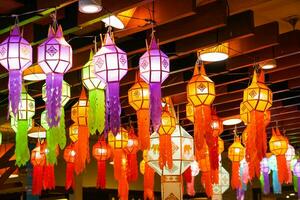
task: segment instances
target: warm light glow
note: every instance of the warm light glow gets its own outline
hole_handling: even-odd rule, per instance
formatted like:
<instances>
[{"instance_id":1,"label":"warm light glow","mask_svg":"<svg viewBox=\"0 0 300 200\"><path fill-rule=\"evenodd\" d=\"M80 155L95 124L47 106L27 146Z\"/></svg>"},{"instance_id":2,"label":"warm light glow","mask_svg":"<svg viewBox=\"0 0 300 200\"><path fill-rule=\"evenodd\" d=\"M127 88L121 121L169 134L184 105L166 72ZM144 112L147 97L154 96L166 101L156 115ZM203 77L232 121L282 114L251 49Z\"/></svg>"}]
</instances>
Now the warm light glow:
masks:
<instances>
[{"instance_id":1,"label":"warm light glow","mask_svg":"<svg viewBox=\"0 0 300 200\"><path fill-rule=\"evenodd\" d=\"M46 132L44 131L35 131L37 132L32 132L28 134L28 137L33 138L40 138L41 139L46 138Z\"/></svg>"},{"instance_id":2,"label":"warm light glow","mask_svg":"<svg viewBox=\"0 0 300 200\"><path fill-rule=\"evenodd\" d=\"M98 148L97 150L98 154L106 154L107 150L105 149Z\"/></svg>"},{"instance_id":3,"label":"warm light glow","mask_svg":"<svg viewBox=\"0 0 300 200\"><path fill-rule=\"evenodd\" d=\"M97 13L101 11L102 10L102 6L100 5L100 1L99 3L95 0L79 0L79 11L82 13L91 14L93 13Z\"/></svg>"},{"instance_id":4,"label":"warm light glow","mask_svg":"<svg viewBox=\"0 0 300 200\"><path fill-rule=\"evenodd\" d=\"M275 59L271 59L269 60L268 60L259 64L262 69L267 70L275 68L277 65L276 60Z\"/></svg>"},{"instance_id":5,"label":"warm light glow","mask_svg":"<svg viewBox=\"0 0 300 200\"><path fill-rule=\"evenodd\" d=\"M127 147L131 147L135 144L134 143L133 139L128 139Z\"/></svg>"},{"instance_id":6,"label":"warm light glow","mask_svg":"<svg viewBox=\"0 0 300 200\"><path fill-rule=\"evenodd\" d=\"M125 26L121 20L116 16L115 15L111 15L111 16L105 18L101 20L101 21L105 23L106 25L111 26L118 29L124 29L125 27Z\"/></svg>"},{"instance_id":7,"label":"warm light glow","mask_svg":"<svg viewBox=\"0 0 300 200\"><path fill-rule=\"evenodd\" d=\"M198 51L199 55L199 57L202 61L213 62L225 60L228 58L228 43L224 43L217 46L213 47Z\"/></svg>"},{"instance_id":8,"label":"warm light glow","mask_svg":"<svg viewBox=\"0 0 300 200\"><path fill-rule=\"evenodd\" d=\"M230 125L234 125L238 124L242 122L242 120L238 118L230 118L232 119L228 119L223 121L223 125L230 126Z\"/></svg>"},{"instance_id":9,"label":"warm light glow","mask_svg":"<svg viewBox=\"0 0 300 200\"><path fill-rule=\"evenodd\" d=\"M295 196L295 193L291 193L290 196Z\"/></svg>"},{"instance_id":10,"label":"warm light glow","mask_svg":"<svg viewBox=\"0 0 300 200\"><path fill-rule=\"evenodd\" d=\"M17 174L12 174L8 177L11 178L16 178L20 176Z\"/></svg>"},{"instance_id":11,"label":"warm light glow","mask_svg":"<svg viewBox=\"0 0 300 200\"><path fill-rule=\"evenodd\" d=\"M71 149L70 154L72 157L76 155L76 153L73 149L72 151Z\"/></svg>"}]
</instances>

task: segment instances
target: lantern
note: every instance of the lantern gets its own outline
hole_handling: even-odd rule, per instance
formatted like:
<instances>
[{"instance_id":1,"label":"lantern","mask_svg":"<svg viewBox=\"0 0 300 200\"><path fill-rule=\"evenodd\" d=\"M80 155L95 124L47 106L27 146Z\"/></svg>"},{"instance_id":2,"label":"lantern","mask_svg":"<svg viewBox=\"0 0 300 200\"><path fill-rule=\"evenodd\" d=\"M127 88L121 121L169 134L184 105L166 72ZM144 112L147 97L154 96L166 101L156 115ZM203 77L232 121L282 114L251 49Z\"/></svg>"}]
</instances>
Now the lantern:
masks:
<instances>
[{"instance_id":1,"label":"lantern","mask_svg":"<svg viewBox=\"0 0 300 200\"><path fill-rule=\"evenodd\" d=\"M192 122L194 123L194 108L192 103L187 103L186 106L186 118Z\"/></svg>"},{"instance_id":2,"label":"lantern","mask_svg":"<svg viewBox=\"0 0 300 200\"><path fill-rule=\"evenodd\" d=\"M275 155L271 155L268 159L269 167L270 170L272 170L272 185L274 194L281 194L281 190L282 191L281 185L278 178L278 173L277 160Z\"/></svg>"},{"instance_id":3,"label":"lantern","mask_svg":"<svg viewBox=\"0 0 300 200\"><path fill-rule=\"evenodd\" d=\"M75 125L78 125L78 139L77 143L78 149L77 154L77 158L75 161L75 171L77 174L81 173L84 169L87 161L88 163L89 161L89 140L88 117L88 111L89 109L88 102L84 88L83 87L78 101L78 102L73 105L71 109L71 118L75 123Z\"/></svg>"},{"instance_id":4,"label":"lantern","mask_svg":"<svg viewBox=\"0 0 300 200\"><path fill-rule=\"evenodd\" d=\"M71 68L72 64L72 49L70 45L64 40L62 28L63 27L59 26L58 27L55 34L52 27L50 25L48 33L48 37L43 43L38 46L38 63L46 75L46 93L47 99L46 104L47 116L47 120L50 127L58 126L60 119L61 110L62 102L62 90L63 74L67 72Z\"/></svg>"},{"instance_id":5,"label":"lantern","mask_svg":"<svg viewBox=\"0 0 300 200\"><path fill-rule=\"evenodd\" d=\"M291 170L291 166L290 168L291 163L295 156L295 150L293 146L289 144L288 143L288 148L286 153L285 154L287 164L288 176L288 183L292 183L293 177Z\"/></svg>"},{"instance_id":6,"label":"lantern","mask_svg":"<svg viewBox=\"0 0 300 200\"><path fill-rule=\"evenodd\" d=\"M228 43L225 43L212 47L201 50L198 51L200 59L203 61L213 62L225 60L228 58Z\"/></svg>"},{"instance_id":7,"label":"lantern","mask_svg":"<svg viewBox=\"0 0 300 200\"><path fill-rule=\"evenodd\" d=\"M68 101L70 100L71 96L71 88L70 83L69 85L66 81L62 81L62 85L61 102L61 106L65 106ZM47 92L46 87L47 89L47 83L45 83L42 88L42 97L45 102L47 102Z\"/></svg>"},{"instance_id":8,"label":"lantern","mask_svg":"<svg viewBox=\"0 0 300 200\"><path fill-rule=\"evenodd\" d=\"M161 103L161 85L169 75L170 68L169 59L167 55L160 50L153 32L152 37L150 42L149 47L147 45L147 50L140 59L139 62L140 77L149 85L150 93L150 113L153 129L156 133L160 127L161 121L161 116L162 112Z\"/></svg>"},{"instance_id":9,"label":"lantern","mask_svg":"<svg viewBox=\"0 0 300 200\"><path fill-rule=\"evenodd\" d=\"M78 140L79 130L79 126L76 124L72 124L69 128L69 138L70 138L72 142L77 142Z\"/></svg>"},{"instance_id":10,"label":"lantern","mask_svg":"<svg viewBox=\"0 0 300 200\"><path fill-rule=\"evenodd\" d=\"M212 133L214 137L216 137L220 135L221 133L222 135L223 129L223 125L222 120L218 117L215 109L213 109L212 112L211 123Z\"/></svg>"},{"instance_id":11,"label":"lantern","mask_svg":"<svg viewBox=\"0 0 300 200\"><path fill-rule=\"evenodd\" d=\"M99 188L104 189L106 184L106 160L108 160L111 156L111 150L110 146L108 146L104 139L105 138L102 138L98 140L98 141L93 147L92 153L94 157L97 161L97 165L98 169L97 179L96 188Z\"/></svg>"},{"instance_id":12,"label":"lantern","mask_svg":"<svg viewBox=\"0 0 300 200\"><path fill-rule=\"evenodd\" d=\"M88 114L88 124L91 134L95 134L97 130L100 134L103 132L105 125L105 89L106 85L104 81L96 77L94 70L93 59L94 54L91 50L90 53L89 61L83 66L81 76L82 74L82 80L83 84L88 91L89 91L89 96L88 94L90 108Z\"/></svg>"},{"instance_id":13,"label":"lantern","mask_svg":"<svg viewBox=\"0 0 300 200\"><path fill-rule=\"evenodd\" d=\"M70 189L72 185L73 189L74 189L75 182L74 177L74 165L76 158L76 143L72 143L66 147L64 151L64 159L67 164L66 169L66 179L65 186L66 190Z\"/></svg>"},{"instance_id":14,"label":"lantern","mask_svg":"<svg viewBox=\"0 0 300 200\"><path fill-rule=\"evenodd\" d=\"M240 138L235 136L234 143L229 147L228 152L228 156L229 158L232 162L232 171L231 186L233 189L237 189L241 187L241 178L239 175L239 168L240 162L245 156L245 150L240 141Z\"/></svg>"},{"instance_id":15,"label":"lantern","mask_svg":"<svg viewBox=\"0 0 300 200\"><path fill-rule=\"evenodd\" d=\"M18 107L18 111L15 116L16 117L12 117L14 116L13 112L10 113L12 118L11 123L13 128L16 132L16 146L15 150L16 156L16 164L19 166L25 165L26 163L29 159L30 155L29 156L28 141L27 134L28 130L32 127L32 117L34 116L35 112L35 102L33 98L28 94L24 87L23 86L22 92L20 98L20 103Z\"/></svg>"},{"instance_id":16,"label":"lantern","mask_svg":"<svg viewBox=\"0 0 300 200\"><path fill-rule=\"evenodd\" d=\"M4 67L9 71L9 81L8 85L9 93L9 104L11 108L11 111L15 117L17 114L20 101L20 97L22 90L22 72L32 64L32 48L28 42L21 36L19 26L15 25L9 36L0 44L0 64Z\"/></svg>"},{"instance_id":17,"label":"lantern","mask_svg":"<svg viewBox=\"0 0 300 200\"><path fill-rule=\"evenodd\" d=\"M139 165L139 169L141 174L144 175L145 171L145 166L146 162L143 160L142 160Z\"/></svg>"},{"instance_id":18,"label":"lantern","mask_svg":"<svg viewBox=\"0 0 300 200\"><path fill-rule=\"evenodd\" d=\"M264 75L263 71L261 71L258 78L255 70L254 72L252 82L249 87L244 90L243 97L243 102L241 105L241 112L244 112L247 118L243 117L243 121L247 124L247 133L248 131L246 158L249 163L249 171L251 180L255 176L259 177L260 173L259 166L261 159L265 156L267 148L267 140L266 127L270 120L270 114L268 111L272 104L272 93L270 89L264 84ZM246 113L250 111L250 115Z\"/></svg>"},{"instance_id":19,"label":"lantern","mask_svg":"<svg viewBox=\"0 0 300 200\"><path fill-rule=\"evenodd\" d=\"M260 163L261 172L263 177L263 193L265 194L269 194L270 192L269 174L270 170L268 160L267 158L263 158L261 162Z\"/></svg>"},{"instance_id":20,"label":"lantern","mask_svg":"<svg viewBox=\"0 0 300 200\"><path fill-rule=\"evenodd\" d=\"M32 182L32 194L35 195L40 195L43 187L43 168L46 163L46 157L44 144L38 144L37 147L32 150L31 155L31 164L33 165Z\"/></svg>"},{"instance_id":21,"label":"lantern","mask_svg":"<svg viewBox=\"0 0 300 200\"><path fill-rule=\"evenodd\" d=\"M119 132L120 126L120 121L121 107L119 99L119 94L120 80L126 75L128 68L127 57L126 53L117 47L112 39L112 35L109 30L105 37L105 41L103 45L95 55L93 59L94 69L96 76L106 82L107 86L106 92L107 112L109 116L109 128L115 136Z\"/></svg>"},{"instance_id":22,"label":"lantern","mask_svg":"<svg viewBox=\"0 0 300 200\"><path fill-rule=\"evenodd\" d=\"M224 141L220 138L222 137L218 137L218 154L221 155L221 154L224 150Z\"/></svg>"},{"instance_id":23,"label":"lantern","mask_svg":"<svg viewBox=\"0 0 300 200\"><path fill-rule=\"evenodd\" d=\"M294 174L297 178L298 190L297 189L298 193L298 198L300 198L300 161L298 160L296 164L294 166L293 170Z\"/></svg>"},{"instance_id":24,"label":"lantern","mask_svg":"<svg viewBox=\"0 0 300 200\"><path fill-rule=\"evenodd\" d=\"M149 151L145 150L143 152L143 159L140 163L140 171L144 176L144 199L153 199L154 197L153 189L154 187L154 177L155 173L153 169L148 165L148 152Z\"/></svg>"},{"instance_id":25,"label":"lantern","mask_svg":"<svg viewBox=\"0 0 300 200\"><path fill-rule=\"evenodd\" d=\"M215 98L215 88L214 83L206 74L203 63L201 66L200 74L198 64L196 62L194 73L192 79L188 82L187 89L187 98L189 102L193 105L194 109L194 133L195 145L196 149L195 153L198 154L203 147L204 141L206 136L208 136L206 141L211 151L215 151L217 147L212 144L214 144L213 139L210 135L212 135L211 118L211 105ZM218 161L214 160L211 160L211 167L214 169L218 169Z\"/></svg>"},{"instance_id":26,"label":"lantern","mask_svg":"<svg viewBox=\"0 0 300 200\"><path fill-rule=\"evenodd\" d=\"M269 142L269 146L271 153L272 153L276 156L278 172L278 178L280 183L288 182L289 181L287 165L285 154L287 152L288 146L288 141L286 137L282 136L278 128L275 129L277 130L272 129L272 136Z\"/></svg>"},{"instance_id":27,"label":"lantern","mask_svg":"<svg viewBox=\"0 0 300 200\"><path fill-rule=\"evenodd\" d=\"M137 75L135 84L128 90L128 101L131 106L137 111L138 131L138 135L140 143L141 149L145 150L150 148L150 124L149 103L149 88L147 84L141 79Z\"/></svg>"},{"instance_id":28,"label":"lantern","mask_svg":"<svg viewBox=\"0 0 300 200\"><path fill-rule=\"evenodd\" d=\"M134 128L132 127L131 126L129 132L128 136L128 140L127 147L124 149L127 155L128 170L127 173L127 179L129 182L136 181L138 177L138 166L137 157L137 153L139 149L139 142L137 137L134 132Z\"/></svg>"},{"instance_id":29,"label":"lantern","mask_svg":"<svg viewBox=\"0 0 300 200\"><path fill-rule=\"evenodd\" d=\"M216 199L221 200L222 198L222 194L227 190L228 190L230 184L229 175L229 174L220 164L219 169L219 179L218 183L213 185L213 193L212 198L213 200Z\"/></svg>"}]
</instances>

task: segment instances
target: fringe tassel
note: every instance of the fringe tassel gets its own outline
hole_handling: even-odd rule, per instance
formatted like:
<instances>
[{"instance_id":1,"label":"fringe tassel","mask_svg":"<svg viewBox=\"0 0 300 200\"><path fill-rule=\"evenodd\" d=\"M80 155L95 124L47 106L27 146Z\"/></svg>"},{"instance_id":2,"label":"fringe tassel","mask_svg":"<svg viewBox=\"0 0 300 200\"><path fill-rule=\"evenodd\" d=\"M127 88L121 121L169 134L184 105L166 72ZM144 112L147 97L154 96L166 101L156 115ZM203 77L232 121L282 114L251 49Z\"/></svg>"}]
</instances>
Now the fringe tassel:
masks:
<instances>
[{"instance_id":1,"label":"fringe tassel","mask_svg":"<svg viewBox=\"0 0 300 200\"><path fill-rule=\"evenodd\" d=\"M209 134L211 131L210 123L211 121L211 108L210 106L202 105L203 106L199 106L195 107L194 124L194 140L195 146L197 151L200 151L203 147L206 133L208 132Z\"/></svg>"},{"instance_id":2,"label":"fringe tassel","mask_svg":"<svg viewBox=\"0 0 300 200\"><path fill-rule=\"evenodd\" d=\"M127 178L128 182L132 182L137 181L138 177L138 166L137 157L136 153L130 153L132 154L127 154L128 169L127 170Z\"/></svg>"},{"instance_id":3,"label":"fringe tassel","mask_svg":"<svg viewBox=\"0 0 300 200\"><path fill-rule=\"evenodd\" d=\"M282 190L281 185L279 182L278 177L278 172L274 170L272 172L272 182L273 190L274 194L281 194Z\"/></svg>"},{"instance_id":4,"label":"fringe tassel","mask_svg":"<svg viewBox=\"0 0 300 200\"><path fill-rule=\"evenodd\" d=\"M241 185L241 180L239 174L239 164L240 166L239 162L232 162L232 170L231 181L231 185L232 189L236 189L241 188L242 184Z\"/></svg>"},{"instance_id":5,"label":"fringe tassel","mask_svg":"<svg viewBox=\"0 0 300 200\"><path fill-rule=\"evenodd\" d=\"M101 189L105 189L106 185L106 161L104 160L98 160L97 163L98 170L97 179L96 188L99 189L99 188Z\"/></svg>"},{"instance_id":6,"label":"fringe tassel","mask_svg":"<svg viewBox=\"0 0 300 200\"><path fill-rule=\"evenodd\" d=\"M66 176L65 189L67 190L71 188L71 186L74 190L75 186L74 173L74 163L69 162L67 163L66 172Z\"/></svg>"},{"instance_id":7,"label":"fringe tassel","mask_svg":"<svg viewBox=\"0 0 300 200\"><path fill-rule=\"evenodd\" d=\"M32 182L32 195L36 195L37 196L41 195L42 190L43 186L43 166L37 165L33 167Z\"/></svg>"},{"instance_id":8,"label":"fringe tassel","mask_svg":"<svg viewBox=\"0 0 300 200\"><path fill-rule=\"evenodd\" d=\"M187 182L186 185L187 194L190 196L195 196L195 194L194 181L195 177L192 176L191 178L191 182Z\"/></svg>"},{"instance_id":9,"label":"fringe tassel","mask_svg":"<svg viewBox=\"0 0 300 200\"><path fill-rule=\"evenodd\" d=\"M8 84L9 92L9 105L11 106L11 110L15 118L16 117L17 117L18 108L20 103L22 88L22 71L20 70L10 70L9 73L9 80Z\"/></svg>"},{"instance_id":10,"label":"fringe tassel","mask_svg":"<svg viewBox=\"0 0 300 200\"><path fill-rule=\"evenodd\" d=\"M26 164L30 157L30 155L28 147L28 142L27 133L28 127L29 122L27 120L23 121L24 120L18 120L17 123L16 143L15 153L16 155L16 165L20 167L26 165Z\"/></svg>"},{"instance_id":11,"label":"fringe tassel","mask_svg":"<svg viewBox=\"0 0 300 200\"><path fill-rule=\"evenodd\" d=\"M77 147L76 152L75 169L76 174L82 173L85 168L87 161L88 163L90 159L89 152L89 131L87 126L79 126L78 131L79 132L78 136Z\"/></svg>"},{"instance_id":12,"label":"fringe tassel","mask_svg":"<svg viewBox=\"0 0 300 200\"><path fill-rule=\"evenodd\" d=\"M106 91L108 92L107 98L108 96L109 110L109 125L110 129L114 135L118 135L117 134L119 131L120 127L120 123L121 107L119 93L120 87L119 82L112 82L114 83L109 83L108 82Z\"/></svg>"},{"instance_id":13,"label":"fringe tassel","mask_svg":"<svg viewBox=\"0 0 300 200\"><path fill-rule=\"evenodd\" d=\"M114 155L113 159L114 163L114 176L116 180L119 180L122 176L122 170L119 170L123 167L124 159L126 159L126 156L123 150L124 149L114 149Z\"/></svg>"},{"instance_id":14,"label":"fringe tassel","mask_svg":"<svg viewBox=\"0 0 300 200\"><path fill-rule=\"evenodd\" d=\"M161 116L162 112L161 99L161 83L150 83L150 112L153 129L156 133L157 132L161 124Z\"/></svg>"},{"instance_id":15,"label":"fringe tassel","mask_svg":"<svg viewBox=\"0 0 300 200\"><path fill-rule=\"evenodd\" d=\"M282 184L288 182L288 172L286 160L285 155L277 155L276 157L277 163L278 175L279 183Z\"/></svg>"},{"instance_id":16,"label":"fringe tassel","mask_svg":"<svg viewBox=\"0 0 300 200\"><path fill-rule=\"evenodd\" d=\"M219 161L218 144L218 137L219 136L215 137L210 133L208 134L206 134L206 142L209 150L209 154L210 164L212 170L218 170L219 166Z\"/></svg>"},{"instance_id":17,"label":"fringe tassel","mask_svg":"<svg viewBox=\"0 0 300 200\"><path fill-rule=\"evenodd\" d=\"M172 156L172 148L171 135L165 134L159 136L159 165L162 170L164 166L168 167L168 169L172 169L173 165Z\"/></svg>"},{"instance_id":18,"label":"fringe tassel","mask_svg":"<svg viewBox=\"0 0 300 200\"><path fill-rule=\"evenodd\" d=\"M50 190L54 190L55 188L55 179L54 166L52 165L47 165L45 166L44 167L44 172L43 183L43 187L45 190L49 189Z\"/></svg>"},{"instance_id":19,"label":"fringe tassel","mask_svg":"<svg viewBox=\"0 0 300 200\"><path fill-rule=\"evenodd\" d=\"M141 150L146 150L150 149L150 119L149 110L143 109L141 109L137 111L138 130L138 134L139 142Z\"/></svg>"},{"instance_id":20,"label":"fringe tassel","mask_svg":"<svg viewBox=\"0 0 300 200\"><path fill-rule=\"evenodd\" d=\"M118 195L120 200L128 200L128 194L129 186L127 181L127 177L126 173L127 175L126 168L128 167L124 167L124 166L120 168L119 169L119 170L121 174L120 178L118 180Z\"/></svg>"},{"instance_id":21,"label":"fringe tassel","mask_svg":"<svg viewBox=\"0 0 300 200\"><path fill-rule=\"evenodd\" d=\"M205 172L202 172L201 181L202 185L204 186L206 195L209 197L211 197L213 192L212 189L211 174L211 172L209 171Z\"/></svg>"},{"instance_id":22,"label":"fringe tassel","mask_svg":"<svg viewBox=\"0 0 300 200\"><path fill-rule=\"evenodd\" d=\"M93 135L95 134L97 130L100 134L103 132L105 124L105 91L102 89L96 89L89 91L89 103L88 120L88 126L91 134Z\"/></svg>"},{"instance_id":23,"label":"fringe tassel","mask_svg":"<svg viewBox=\"0 0 300 200\"><path fill-rule=\"evenodd\" d=\"M268 172L263 172L263 176L264 184L263 190L264 194L269 194L270 192L270 187L269 176Z\"/></svg>"},{"instance_id":24,"label":"fringe tassel","mask_svg":"<svg viewBox=\"0 0 300 200\"><path fill-rule=\"evenodd\" d=\"M154 195L153 191L154 185L154 177L155 173L153 169L146 163L145 164L144 181L144 200L154 200Z\"/></svg>"}]
</instances>

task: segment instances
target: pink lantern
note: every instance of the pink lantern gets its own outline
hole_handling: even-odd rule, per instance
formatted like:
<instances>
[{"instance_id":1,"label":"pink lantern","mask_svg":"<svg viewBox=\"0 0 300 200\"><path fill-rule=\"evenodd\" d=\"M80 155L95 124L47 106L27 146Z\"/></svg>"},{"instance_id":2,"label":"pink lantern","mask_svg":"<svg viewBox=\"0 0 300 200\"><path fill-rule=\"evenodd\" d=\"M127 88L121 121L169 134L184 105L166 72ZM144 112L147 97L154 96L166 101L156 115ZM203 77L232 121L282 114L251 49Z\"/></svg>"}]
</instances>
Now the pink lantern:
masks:
<instances>
[{"instance_id":1,"label":"pink lantern","mask_svg":"<svg viewBox=\"0 0 300 200\"><path fill-rule=\"evenodd\" d=\"M41 67L44 72L47 76L46 81L46 91L47 99L46 103L47 115L47 121L50 127L57 126L60 120L61 106L62 83L63 79L63 75L71 68L72 64L72 49L70 45L64 40L62 28L59 24L56 33L50 25L48 33L48 39L41 44L38 48L38 63Z\"/></svg>"},{"instance_id":2,"label":"pink lantern","mask_svg":"<svg viewBox=\"0 0 300 200\"><path fill-rule=\"evenodd\" d=\"M157 131L161 123L161 114L162 110L161 105L161 85L169 75L169 57L160 50L153 33L151 40L149 48L147 46L147 52L140 58L139 63L140 76L143 80L149 84L150 88L150 112L152 124L155 132Z\"/></svg>"},{"instance_id":3,"label":"pink lantern","mask_svg":"<svg viewBox=\"0 0 300 200\"><path fill-rule=\"evenodd\" d=\"M32 48L30 44L21 36L19 26L15 25L9 36L0 44L0 62L2 66L6 68L9 72L9 82L8 86L9 90L9 100L11 108L12 113L16 116L18 109L22 87L21 88L22 82L22 72L32 64Z\"/></svg>"},{"instance_id":4,"label":"pink lantern","mask_svg":"<svg viewBox=\"0 0 300 200\"><path fill-rule=\"evenodd\" d=\"M108 110L107 114L108 114L106 121L110 121L109 122L108 126L115 136L119 132L120 126L120 121L121 107L119 99L120 80L126 75L128 68L127 60L127 56L125 52L116 46L113 40L112 35L109 30L105 37L103 46L99 50L94 56L93 61L95 69L94 70L97 77L101 79L107 83L107 87L106 91L107 95L106 109Z\"/></svg>"}]
</instances>

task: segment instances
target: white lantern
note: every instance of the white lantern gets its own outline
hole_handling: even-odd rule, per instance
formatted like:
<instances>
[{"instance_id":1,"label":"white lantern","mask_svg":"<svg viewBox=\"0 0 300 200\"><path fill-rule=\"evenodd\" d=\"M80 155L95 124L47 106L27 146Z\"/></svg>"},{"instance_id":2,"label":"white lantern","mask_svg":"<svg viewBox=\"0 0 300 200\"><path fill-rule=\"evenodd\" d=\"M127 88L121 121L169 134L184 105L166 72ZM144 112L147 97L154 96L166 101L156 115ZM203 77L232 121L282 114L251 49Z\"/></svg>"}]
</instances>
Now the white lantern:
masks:
<instances>
[{"instance_id":1,"label":"white lantern","mask_svg":"<svg viewBox=\"0 0 300 200\"><path fill-rule=\"evenodd\" d=\"M229 174L220 164L219 171L219 180L218 184L214 184L213 187L213 196L216 195L221 195L228 189L230 185L229 180Z\"/></svg>"}]
</instances>

